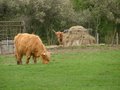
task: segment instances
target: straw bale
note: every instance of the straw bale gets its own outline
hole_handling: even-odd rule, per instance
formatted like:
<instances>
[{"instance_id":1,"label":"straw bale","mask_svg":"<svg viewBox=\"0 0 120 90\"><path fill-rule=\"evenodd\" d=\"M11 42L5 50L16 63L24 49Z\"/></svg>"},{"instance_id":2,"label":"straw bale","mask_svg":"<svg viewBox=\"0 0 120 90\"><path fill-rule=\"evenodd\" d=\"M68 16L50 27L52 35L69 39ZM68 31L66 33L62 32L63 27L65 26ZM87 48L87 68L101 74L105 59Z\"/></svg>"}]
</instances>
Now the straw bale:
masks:
<instances>
[{"instance_id":1,"label":"straw bale","mask_svg":"<svg viewBox=\"0 0 120 90\"><path fill-rule=\"evenodd\" d=\"M68 31L67 33L63 33L63 45L66 46L74 46L87 45L91 45L96 43L96 42L95 38L88 33L87 29L86 29L82 26L72 26Z\"/></svg>"}]
</instances>

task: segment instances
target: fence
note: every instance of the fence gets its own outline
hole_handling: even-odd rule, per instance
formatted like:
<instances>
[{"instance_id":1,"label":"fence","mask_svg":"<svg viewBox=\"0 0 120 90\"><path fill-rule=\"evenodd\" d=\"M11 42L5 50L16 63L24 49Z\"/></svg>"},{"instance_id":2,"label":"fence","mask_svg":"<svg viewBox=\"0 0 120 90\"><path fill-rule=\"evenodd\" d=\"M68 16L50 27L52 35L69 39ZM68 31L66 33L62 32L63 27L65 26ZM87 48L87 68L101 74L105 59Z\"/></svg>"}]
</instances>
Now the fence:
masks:
<instances>
[{"instance_id":1,"label":"fence","mask_svg":"<svg viewBox=\"0 0 120 90\"><path fill-rule=\"evenodd\" d=\"M0 54L10 54L14 52L14 47L13 42L14 36L18 34L19 33L25 32L25 25L23 21L0 21Z\"/></svg>"}]
</instances>

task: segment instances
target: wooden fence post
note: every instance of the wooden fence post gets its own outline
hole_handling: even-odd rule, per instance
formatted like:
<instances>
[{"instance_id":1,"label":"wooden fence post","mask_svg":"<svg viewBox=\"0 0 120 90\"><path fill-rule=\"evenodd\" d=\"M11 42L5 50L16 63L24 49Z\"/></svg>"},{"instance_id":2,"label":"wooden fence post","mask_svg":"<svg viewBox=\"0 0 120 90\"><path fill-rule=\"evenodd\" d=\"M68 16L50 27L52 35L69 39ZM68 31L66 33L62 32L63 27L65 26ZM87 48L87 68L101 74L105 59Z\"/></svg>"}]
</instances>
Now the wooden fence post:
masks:
<instances>
[{"instance_id":1,"label":"wooden fence post","mask_svg":"<svg viewBox=\"0 0 120 90\"><path fill-rule=\"evenodd\" d=\"M99 43L99 33L97 31L96 35L96 39L98 45Z\"/></svg>"}]
</instances>

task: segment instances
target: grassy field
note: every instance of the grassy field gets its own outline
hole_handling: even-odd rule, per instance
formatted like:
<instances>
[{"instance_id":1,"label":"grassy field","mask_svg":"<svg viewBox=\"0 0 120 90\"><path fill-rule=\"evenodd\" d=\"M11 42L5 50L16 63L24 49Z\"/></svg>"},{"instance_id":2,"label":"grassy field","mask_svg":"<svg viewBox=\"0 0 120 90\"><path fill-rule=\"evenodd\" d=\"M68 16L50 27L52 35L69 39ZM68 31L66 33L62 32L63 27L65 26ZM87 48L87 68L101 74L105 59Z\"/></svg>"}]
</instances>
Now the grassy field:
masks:
<instances>
[{"instance_id":1,"label":"grassy field","mask_svg":"<svg viewBox=\"0 0 120 90\"><path fill-rule=\"evenodd\" d=\"M108 49L94 48L89 49L83 48L82 50L78 48L79 49L73 50L75 49L70 50L56 51L52 56L51 62L47 65L43 65L40 60L37 64L33 64L33 63L32 59L29 65L26 65L25 62L21 65L16 65L15 57L13 55L5 56L0 56L0 90L120 90L120 49L112 49L106 50Z\"/></svg>"}]
</instances>

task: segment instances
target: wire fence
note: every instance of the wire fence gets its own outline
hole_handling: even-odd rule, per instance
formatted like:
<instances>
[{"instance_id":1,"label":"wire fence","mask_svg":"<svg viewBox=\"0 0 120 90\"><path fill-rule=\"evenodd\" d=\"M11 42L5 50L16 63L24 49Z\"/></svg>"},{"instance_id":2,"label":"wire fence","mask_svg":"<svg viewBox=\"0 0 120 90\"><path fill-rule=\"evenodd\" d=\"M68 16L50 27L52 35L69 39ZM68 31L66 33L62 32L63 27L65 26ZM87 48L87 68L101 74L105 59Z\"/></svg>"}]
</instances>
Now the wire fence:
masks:
<instances>
[{"instance_id":1,"label":"wire fence","mask_svg":"<svg viewBox=\"0 0 120 90\"><path fill-rule=\"evenodd\" d=\"M10 54L14 53L14 45L13 40L16 34L17 35L19 33L25 32L25 23L22 21L0 21L0 54Z\"/></svg>"}]
</instances>

